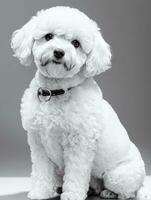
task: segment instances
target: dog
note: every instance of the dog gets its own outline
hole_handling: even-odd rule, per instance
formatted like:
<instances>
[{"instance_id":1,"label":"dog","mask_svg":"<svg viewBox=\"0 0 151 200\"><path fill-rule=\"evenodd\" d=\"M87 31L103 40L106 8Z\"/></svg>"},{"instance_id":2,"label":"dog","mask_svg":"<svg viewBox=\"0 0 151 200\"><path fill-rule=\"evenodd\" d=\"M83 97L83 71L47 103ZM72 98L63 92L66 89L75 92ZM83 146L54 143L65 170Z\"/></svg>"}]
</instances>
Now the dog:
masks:
<instances>
[{"instance_id":1,"label":"dog","mask_svg":"<svg viewBox=\"0 0 151 200\"><path fill-rule=\"evenodd\" d=\"M31 151L32 169L31 178L32 186L30 191L28 197L32 199L45 199L55 197L61 193L61 200L85 200L90 186L98 194L106 198L118 198L125 199L137 196L137 192L142 185L145 177L145 166L139 151L133 142L131 142L127 133L114 110L107 101L103 99L101 90L93 77L111 68L111 53L110 46L104 39L97 24L82 12L74 8L60 6L40 11L25 24L22 28L15 31L12 36L11 46L14 52L14 56L18 58L23 65L29 66L34 62L37 68L35 76L26 90L23 96L21 106L21 115L23 127L27 132L29 145ZM100 185L103 180L103 186Z\"/></svg>"}]
</instances>

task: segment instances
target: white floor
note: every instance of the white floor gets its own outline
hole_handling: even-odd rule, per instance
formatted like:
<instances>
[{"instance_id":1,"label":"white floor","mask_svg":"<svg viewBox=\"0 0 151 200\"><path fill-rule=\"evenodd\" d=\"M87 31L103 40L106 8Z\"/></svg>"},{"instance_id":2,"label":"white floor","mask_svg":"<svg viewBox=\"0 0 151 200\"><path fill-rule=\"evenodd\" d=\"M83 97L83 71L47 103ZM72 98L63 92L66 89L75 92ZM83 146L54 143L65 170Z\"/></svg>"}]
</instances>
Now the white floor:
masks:
<instances>
[{"instance_id":1,"label":"white floor","mask_svg":"<svg viewBox=\"0 0 151 200\"><path fill-rule=\"evenodd\" d=\"M0 178L0 200L27 200L27 193L30 189L30 178L24 177L17 178L15 177L7 178L9 177L2 177L4 178ZM145 180L143 186L140 191L139 199L136 200L151 200L151 176L147 176ZM87 198L90 200L99 200L99 197L90 197L92 198ZM57 200L60 198L55 198L55 200Z\"/></svg>"}]
</instances>

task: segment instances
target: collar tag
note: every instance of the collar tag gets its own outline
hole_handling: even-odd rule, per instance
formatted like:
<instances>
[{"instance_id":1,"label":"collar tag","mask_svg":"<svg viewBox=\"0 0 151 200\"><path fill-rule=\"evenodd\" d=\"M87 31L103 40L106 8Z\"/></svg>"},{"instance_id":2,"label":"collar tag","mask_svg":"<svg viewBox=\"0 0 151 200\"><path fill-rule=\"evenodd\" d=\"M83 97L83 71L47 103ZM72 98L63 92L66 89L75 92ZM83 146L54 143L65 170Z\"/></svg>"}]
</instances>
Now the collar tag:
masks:
<instances>
[{"instance_id":1,"label":"collar tag","mask_svg":"<svg viewBox=\"0 0 151 200\"><path fill-rule=\"evenodd\" d=\"M51 89L50 91L49 89L45 87L46 88L42 88L40 87L37 92L37 95L40 102L46 102L50 100L52 95Z\"/></svg>"}]
</instances>

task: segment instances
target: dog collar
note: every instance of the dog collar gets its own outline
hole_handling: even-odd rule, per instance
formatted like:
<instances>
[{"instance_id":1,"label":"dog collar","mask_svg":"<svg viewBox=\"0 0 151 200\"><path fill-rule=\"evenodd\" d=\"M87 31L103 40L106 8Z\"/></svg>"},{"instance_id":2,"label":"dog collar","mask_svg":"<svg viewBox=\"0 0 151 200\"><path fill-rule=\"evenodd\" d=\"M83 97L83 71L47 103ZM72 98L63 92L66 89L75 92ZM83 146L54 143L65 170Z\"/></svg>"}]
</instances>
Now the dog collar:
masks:
<instances>
[{"instance_id":1,"label":"dog collar","mask_svg":"<svg viewBox=\"0 0 151 200\"><path fill-rule=\"evenodd\" d=\"M59 89L55 90L51 90L46 87L40 87L37 92L37 95L40 102L46 102L50 100L52 96L62 95L63 94L67 91L71 89L71 88L66 89L68 90Z\"/></svg>"}]
</instances>

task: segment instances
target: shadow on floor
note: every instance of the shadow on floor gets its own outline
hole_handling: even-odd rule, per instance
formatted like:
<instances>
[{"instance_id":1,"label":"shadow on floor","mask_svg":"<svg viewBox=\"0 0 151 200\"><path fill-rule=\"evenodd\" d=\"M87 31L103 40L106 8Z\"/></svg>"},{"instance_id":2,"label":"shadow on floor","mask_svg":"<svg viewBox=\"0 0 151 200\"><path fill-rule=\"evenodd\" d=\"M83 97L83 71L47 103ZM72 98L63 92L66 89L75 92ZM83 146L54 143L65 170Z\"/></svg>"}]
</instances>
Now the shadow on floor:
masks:
<instances>
[{"instance_id":1,"label":"shadow on floor","mask_svg":"<svg viewBox=\"0 0 151 200\"><path fill-rule=\"evenodd\" d=\"M0 200L29 200L27 197L27 193L22 193L15 195L2 196L1 195ZM90 196L92 197L88 197L87 200L102 200L104 199L100 199L98 196ZM57 198L50 199L53 200L60 200L60 197L55 197ZM107 200L109 200L108 198Z\"/></svg>"}]
</instances>

